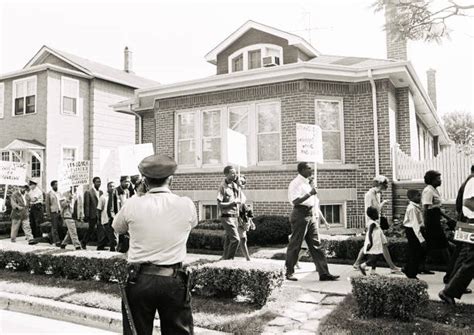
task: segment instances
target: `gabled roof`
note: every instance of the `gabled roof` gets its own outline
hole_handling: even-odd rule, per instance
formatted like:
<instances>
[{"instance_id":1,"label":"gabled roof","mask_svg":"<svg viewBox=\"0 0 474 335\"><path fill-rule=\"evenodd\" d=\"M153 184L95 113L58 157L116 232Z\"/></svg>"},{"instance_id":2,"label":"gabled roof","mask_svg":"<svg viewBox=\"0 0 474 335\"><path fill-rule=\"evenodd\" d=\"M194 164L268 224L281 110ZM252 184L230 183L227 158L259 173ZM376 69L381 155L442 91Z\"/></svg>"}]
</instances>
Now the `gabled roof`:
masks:
<instances>
[{"instance_id":1,"label":"gabled roof","mask_svg":"<svg viewBox=\"0 0 474 335\"><path fill-rule=\"evenodd\" d=\"M306 54L311 57L315 57L319 55L319 52L305 40L299 36L262 24L251 20L249 20L243 25L234 32L212 50L205 56L206 61L212 64L216 64L217 59L217 55L224 50L239 38L245 33L252 28L258 30L280 37L288 41L289 45L293 45L302 51Z\"/></svg>"},{"instance_id":2,"label":"gabled roof","mask_svg":"<svg viewBox=\"0 0 474 335\"><path fill-rule=\"evenodd\" d=\"M3 150L11 150L15 151L22 150L40 150L45 149L45 145L35 140L19 139L14 139L11 143L6 146Z\"/></svg>"},{"instance_id":3,"label":"gabled roof","mask_svg":"<svg viewBox=\"0 0 474 335\"><path fill-rule=\"evenodd\" d=\"M62 51L47 46L43 46L29 62L24 67L25 70L33 66L46 57L51 54L74 67L75 68L91 76L135 88L143 88L160 85L158 82L148 79L117 69Z\"/></svg>"}]
</instances>

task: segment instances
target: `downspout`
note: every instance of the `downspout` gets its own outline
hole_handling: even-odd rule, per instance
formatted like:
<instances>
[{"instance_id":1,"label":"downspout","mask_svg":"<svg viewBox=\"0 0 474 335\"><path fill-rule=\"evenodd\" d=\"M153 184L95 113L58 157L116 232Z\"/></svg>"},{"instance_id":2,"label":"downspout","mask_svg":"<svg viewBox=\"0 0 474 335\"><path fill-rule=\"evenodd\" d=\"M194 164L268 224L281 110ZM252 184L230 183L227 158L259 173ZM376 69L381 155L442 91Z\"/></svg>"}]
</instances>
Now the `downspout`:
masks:
<instances>
[{"instance_id":1,"label":"downspout","mask_svg":"<svg viewBox=\"0 0 474 335\"><path fill-rule=\"evenodd\" d=\"M379 147L378 128L377 105L376 91L376 87L375 82L372 75L372 69L368 69L368 77L371 85L372 95L373 122L374 128L374 147L375 169L375 174L376 176L380 174L379 159Z\"/></svg>"},{"instance_id":2,"label":"downspout","mask_svg":"<svg viewBox=\"0 0 474 335\"><path fill-rule=\"evenodd\" d=\"M132 106L132 104L130 104L129 107L130 113L137 117L138 119L138 144L142 144L142 116L139 114L133 111Z\"/></svg>"}]
</instances>

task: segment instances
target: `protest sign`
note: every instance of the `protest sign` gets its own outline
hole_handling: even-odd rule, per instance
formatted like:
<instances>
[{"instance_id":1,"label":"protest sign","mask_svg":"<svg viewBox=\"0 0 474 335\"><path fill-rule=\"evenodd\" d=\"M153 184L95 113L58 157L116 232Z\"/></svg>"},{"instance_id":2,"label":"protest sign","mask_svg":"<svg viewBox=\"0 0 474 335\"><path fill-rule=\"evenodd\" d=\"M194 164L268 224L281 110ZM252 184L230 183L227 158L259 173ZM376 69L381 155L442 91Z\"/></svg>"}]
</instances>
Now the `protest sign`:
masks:
<instances>
[{"instance_id":1,"label":"protest sign","mask_svg":"<svg viewBox=\"0 0 474 335\"><path fill-rule=\"evenodd\" d=\"M302 162L308 162L323 163L322 133L320 127L316 125L305 124L301 124L297 123L296 126L297 159L297 161Z\"/></svg>"},{"instance_id":2,"label":"protest sign","mask_svg":"<svg viewBox=\"0 0 474 335\"><path fill-rule=\"evenodd\" d=\"M4 161L0 161L0 184L11 185L21 185L25 184L26 180L27 168L27 163L12 162Z\"/></svg>"},{"instance_id":3,"label":"protest sign","mask_svg":"<svg viewBox=\"0 0 474 335\"><path fill-rule=\"evenodd\" d=\"M246 136L238 132L234 131L230 129L227 129L227 159L228 163L235 164L239 166L247 167L247 145Z\"/></svg>"},{"instance_id":4,"label":"protest sign","mask_svg":"<svg viewBox=\"0 0 474 335\"><path fill-rule=\"evenodd\" d=\"M90 163L87 159L83 161L77 161L65 163L61 165L59 169L59 173L60 177L58 183L58 187L62 190L66 190L72 186L76 186L89 184L90 174Z\"/></svg>"},{"instance_id":5,"label":"protest sign","mask_svg":"<svg viewBox=\"0 0 474 335\"><path fill-rule=\"evenodd\" d=\"M144 144L132 145L118 147L118 153L120 165L120 174L130 176L139 175L138 166L139 164L144 158L154 154L153 144L149 143Z\"/></svg>"}]
</instances>

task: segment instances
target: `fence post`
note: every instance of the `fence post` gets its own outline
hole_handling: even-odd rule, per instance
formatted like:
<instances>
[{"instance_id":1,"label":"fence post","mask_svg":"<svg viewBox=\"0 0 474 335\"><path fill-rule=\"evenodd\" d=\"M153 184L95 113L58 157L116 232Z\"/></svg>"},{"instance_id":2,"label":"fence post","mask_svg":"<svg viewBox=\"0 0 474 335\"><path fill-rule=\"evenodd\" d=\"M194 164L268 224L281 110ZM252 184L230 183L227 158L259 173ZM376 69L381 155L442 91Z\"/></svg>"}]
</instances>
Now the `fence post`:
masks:
<instances>
[{"instance_id":1,"label":"fence post","mask_svg":"<svg viewBox=\"0 0 474 335\"><path fill-rule=\"evenodd\" d=\"M392 146L392 168L393 182L398 181L398 153L399 145L400 144L396 143Z\"/></svg>"}]
</instances>

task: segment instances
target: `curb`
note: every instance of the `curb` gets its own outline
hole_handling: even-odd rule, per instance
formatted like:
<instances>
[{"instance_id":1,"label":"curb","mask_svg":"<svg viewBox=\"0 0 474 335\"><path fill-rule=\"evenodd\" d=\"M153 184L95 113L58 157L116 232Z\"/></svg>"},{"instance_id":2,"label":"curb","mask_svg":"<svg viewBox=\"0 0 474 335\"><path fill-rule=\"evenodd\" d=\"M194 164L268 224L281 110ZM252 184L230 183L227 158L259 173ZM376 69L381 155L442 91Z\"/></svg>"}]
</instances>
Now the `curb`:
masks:
<instances>
[{"instance_id":1,"label":"curb","mask_svg":"<svg viewBox=\"0 0 474 335\"><path fill-rule=\"evenodd\" d=\"M62 321L75 323L85 326L97 328L118 333L122 333L122 317L121 313L83 306L76 305L54 300L4 292L0 292L0 309L23 313ZM193 327L196 334L228 334L221 332L197 327ZM159 332L159 320L155 320L155 331Z\"/></svg>"}]
</instances>

